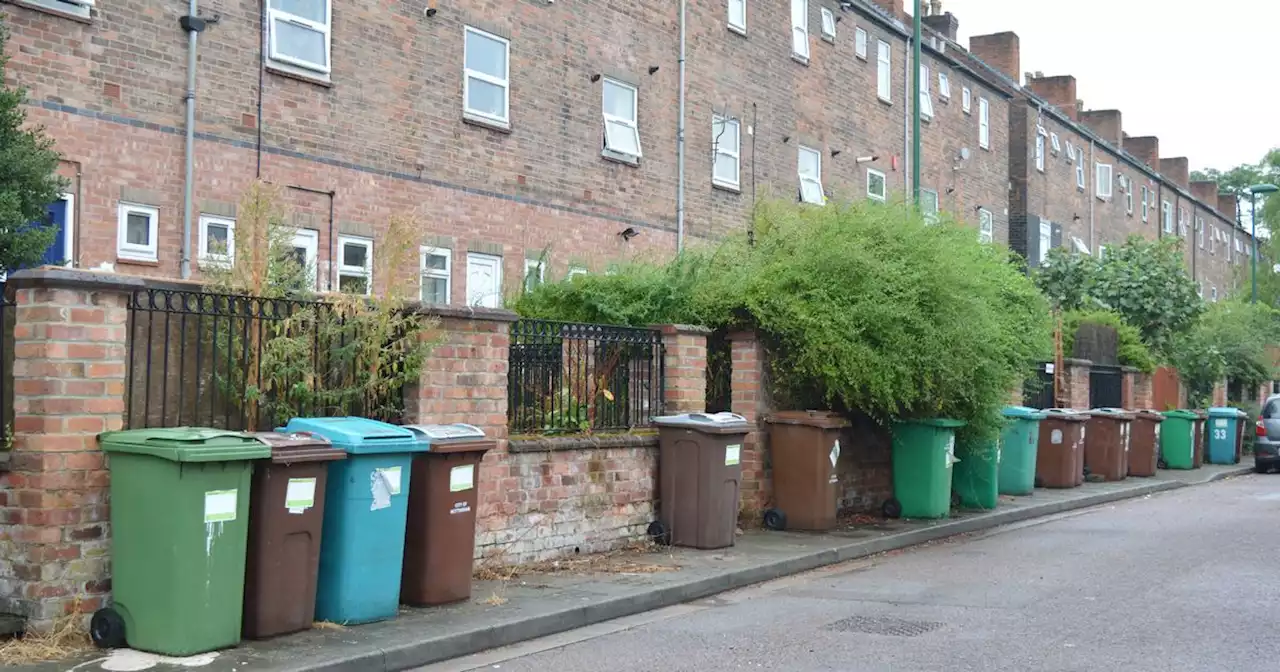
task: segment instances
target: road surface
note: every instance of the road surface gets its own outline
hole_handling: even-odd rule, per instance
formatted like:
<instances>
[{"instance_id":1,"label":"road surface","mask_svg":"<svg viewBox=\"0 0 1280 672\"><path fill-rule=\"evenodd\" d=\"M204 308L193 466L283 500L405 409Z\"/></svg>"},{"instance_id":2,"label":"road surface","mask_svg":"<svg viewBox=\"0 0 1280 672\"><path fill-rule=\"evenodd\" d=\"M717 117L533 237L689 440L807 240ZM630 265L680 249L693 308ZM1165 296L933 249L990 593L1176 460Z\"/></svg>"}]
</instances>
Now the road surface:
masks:
<instances>
[{"instance_id":1,"label":"road surface","mask_svg":"<svg viewBox=\"0 0 1280 672\"><path fill-rule=\"evenodd\" d=\"M776 670L788 672L1029 671L1187 671L1274 672L1280 665L1280 478L1257 474L993 530L989 532L848 563L694 602L421 668L419 672L498 670L505 672L715 672L731 670Z\"/></svg>"}]
</instances>

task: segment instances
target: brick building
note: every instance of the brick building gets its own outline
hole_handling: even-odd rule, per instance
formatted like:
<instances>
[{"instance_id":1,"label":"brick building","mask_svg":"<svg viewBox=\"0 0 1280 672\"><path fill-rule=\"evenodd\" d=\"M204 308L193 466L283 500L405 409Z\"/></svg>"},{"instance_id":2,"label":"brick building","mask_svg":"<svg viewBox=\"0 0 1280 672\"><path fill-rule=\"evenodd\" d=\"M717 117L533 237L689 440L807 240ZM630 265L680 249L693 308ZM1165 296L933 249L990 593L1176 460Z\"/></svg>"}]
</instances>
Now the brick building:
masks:
<instances>
[{"instance_id":1,"label":"brick building","mask_svg":"<svg viewBox=\"0 0 1280 672\"><path fill-rule=\"evenodd\" d=\"M314 2L308 11L272 0L212 0L201 5L196 68L191 233L185 248L193 276L199 278L201 257L234 229L237 200L258 176L283 188L300 252L315 263L318 288L365 286L384 224L392 213L417 212L425 224L423 264L394 281L423 283L426 298L495 305L532 271L554 278L632 258L672 256L682 240L697 245L744 226L758 193L820 201L824 194L899 199L910 191L910 32L900 0L689 1L687 16L684 217L678 217L679 12L676 4L656 0L572 2L513 0L500 12L480 3ZM1207 185L1194 197L1185 166L1129 146L1116 114L1082 112L1064 82L1061 93L1039 78L1019 87L1017 39L976 38L972 55L955 43L956 17L935 12L924 48L926 120L922 127L924 208L948 211L989 237L1036 257L1041 223L1050 223L1051 243L1096 249L1134 232L1159 236L1161 204L1236 237ZM177 277L184 254L184 139L188 42L181 5L100 3L89 0L2 0L11 35L9 79L29 89L31 121L44 125L63 154L71 187L58 215L68 232L56 257L84 268L112 267L122 273ZM1219 292L1230 286L1226 238L1202 250L1188 233L1189 264ZM1125 185L1147 186L1152 204L1129 207ZM1122 181L1105 196L1095 181L1103 169ZM1040 129L1046 142L1044 171L1031 158ZM1076 188L1076 165L1086 166L1084 190Z\"/></svg>"}]
</instances>

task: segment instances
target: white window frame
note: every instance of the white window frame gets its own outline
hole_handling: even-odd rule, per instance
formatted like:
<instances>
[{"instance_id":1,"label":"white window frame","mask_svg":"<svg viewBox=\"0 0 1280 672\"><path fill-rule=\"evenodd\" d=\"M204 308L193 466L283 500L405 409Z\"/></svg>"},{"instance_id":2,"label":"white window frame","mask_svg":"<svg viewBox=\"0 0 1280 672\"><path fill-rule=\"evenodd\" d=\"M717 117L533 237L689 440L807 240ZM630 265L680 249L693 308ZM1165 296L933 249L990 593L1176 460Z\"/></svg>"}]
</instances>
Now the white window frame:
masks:
<instances>
[{"instance_id":1,"label":"white window frame","mask_svg":"<svg viewBox=\"0 0 1280 672\"><path fill-rule=\"evenodd\" d=\"M868 167L867 172L866 189L868 198L884 203L887 199L887 177L885 173ZM882 188L881 193L876 193L872 191L872 176L880 177Z\"/></svg>"},{"instance_id":2,"label":"white window frame","mask_svg":"<svg viewBox=\"0 0 1280 672\"><path fill-rule=\"evenodd\" d=\"M1167 234L1173 234L1175 230L1174 225L1174 215L1172 203L1164 199L1161 203L1161 215L1163 232Z\"/></svg>"},{"instance_id":3,"label":"white window frame","mask_svg":"<svg viewBox=\"0 0 1280 672\"><path fill-rule=\"evenodd\" d=\"M590 272L587 267L579 265L570 265L565 278L570 279L580 276L588 275Z\"/></svg>"},{"instance_id":4,"label":"white window frame","mask_svg":"<svg viewBox=\"0 0 1280 672\"><path fill-rule=\"evenodd\" d=\"M211 215L201 214L198 223L199 240L198 245L198 263L203 266L229 268L234 264L235 254L235 219ZM208 229L211 225L223 226L227 228L227 247L226 254L209 251Z\"/></svg>"},{"instance_id":5,"label":"white window frame","mask_svg":"<svg viewBox=\"0 0 1280 672\"><path fill-rule=\"evenodd\" d=\"M892 102L892 46L884 40L878 40L877 49L877 93L880 100L887 102Z\"/></svg>"},{"instance_id":6,"label":"white window frame","mask_svg":"<svg viewBox=\"0 0 1280 672\"><path fill-rule=\"evenodd\" d=\"M78 17L87 19L91 17L94 0L27 0L31 4L71 14Z\"/></svg>"},{"instance_id":7,"label":"white window frame","mask_svg":"<svg viewBox=\"0 0 1280 672\"><path fill-rule=\"evenodd\" d=\"M1210 291L1211 296L1210 301L1216 303L1218 300L1218 290L1216 286L1211 286Z\"/></svg>"},{"instance_id":8,"label":"white window frame","mask_svg":"<svg viewBox=\"0 0 1280 672\"><path fill-rule=\"evenodd\" d=\"M1143 185L1142 190L1142 207L1141 218L1143 223L1149 223L1150 198L1150 190L1147 185Z\"/></svg>"},{"instance_id":9,"label":"white window frame","mask_svg":"<svg viewBox=\"0 0 1280 672\"><path fill-rule=\"evenodd\" d=\"M464 116L501 125L507 127L510 123L510 43L508 39L470 26L464 26L464 43L463 100ZM469 68L466 63L466 43L474 35L481 39L487 39L501 44L504 50L504 60L505 72L502 78ZM469 95L472 78L501 88L503 92L503 112L500 117L469 107Z\"/></svg>"},{"instance_id":10,"label":"white window frame","mask_svg":"<svg viewBox=\"0 0 1280 672\"><path fill-rule=\"evenodd\" d=\"M367 237L343 234L338 237L337 255L338 275L338 286L334 289L341 292L341 277L362 277L366 279L366 296L372 295L373 281L373 261L374 243L373 239ZM348 244L352 244L365 247L366 251L365 266L354 266L345 264L345 248Z\"/></svg>"},{"instance_id":11,"label":"white window frame","mask_svg":"<svg viewBox=\"0 0 1280 672\"><path fill-rule=\"evenodd\" d=\"M1109 247L1108 245L1104 244L1100 244L1098 248L1097 256L1100 261L1105 260Z\"/></svg>"},{"instance_id":12,"label":"white window frame","mask_svg":"<svg viewBox=\"0 0 1280 672\"><path fill-rule=\"evenodd\" d=\"M825 193L822 183L822 156L820 151L812 148L801 145L798 149L797 156L797 172L799 181L800 201L816 205L825 205ZM804 169L806 153L816 159L817 169L817 175L807 175ZM811 189L816 188L818 201L811 198L812 194L806 194L806 186Z\"/></svg>"},{"instance_id":13,"label":"white window frame","mask_svg":"<svg viewBox=\"0 0 1280 672\"><path fill-rule=\"evenodd\" d=\"M325 0L325 23L321 23L271 7L270 0L267 1L267 15L269 60L328 76L331 71L332 60L331 37L333 0ZM325 64L321 65L280 53L277 42L278 32L275 27L277 21L287 22L299 27L323 34L325 45Z\"/></svg>"},{"instance_id":14,"label":"white window frame","mask_svg":"<svg viewBox=\"0 0 1280 672\"><path fill-rule=\"evenodd\" d=\"M727 25L729 29L746 36L747 28L747 0L727 0ZM734 18L734 7L740 7L741 15L741 23L735 23Z\"/></svg>"},{"instance_id":15,"label":"white window frame","mask_svg":"<svg viewBox=\"0 0 1280 672\"><path fill-rule=\"evenodd\" d=\"M984 97L979 97L979 145L981 149L990 150L991 146L990 139L990 114L989 101Z\"/></svg>"},{"instance_id":16,"label":"white window frame","mask_svg":"<svg viewBox=\"0 0 1280 672\"><path fill-rule=\"evenodd\" d=\"M1061 147L1060 136L1055 132L1050 132L1051 151L1056 157L1061 151Z\"/></svg>"},{"instance_id":17,"label":"white window frame","mask_svg":"<svg viewBox=\"0 0 1280 672\"><path fill-rule=\"evenodd\" d=\"M994 242L994 218L993 213L985 208L979 208L978 212L979 232L979 243L990 243Z\"/></svg>"},{"instance_id":18,"label":"white window frame","mask_svg":"<svg viewBox=\"0 0 1280 672\"><path fill-rule=\"evenodd\" d=\"M1043 265L1047 259L1048 252L1052 247L1052 223L1048 221L1041 221L1039 228L1039 235L1038 264Z\"/></svg>"},{"instance_id":19,"label":"white window frame","mask_svg":"<svg viewBox=\"0 0 1280 672\"><path fill-rule=\"evenodd\" d=\"M735 190L740 189L741 171L740 153L741 149L741 126L739 120L714 113L712 128L713 153L712 160L712 181L713 185ZM722 178L715 172L719 163L718 159L723 155L732 158L734 162L734 176L732 180ZM737 145L731 149L718 139L719 132L716 127L722 125L727 129L731 124L734 128Z\"/></svg>"},{"instance_id":20,"label":"white window frame","mask_svg":"<svg viewBox=\"0 0 1280 672\"><path fill-rule=\"evenodd\" d=\"M1188 215L1185 207L1179 206L1178 209L1178 231L1180 236L1185 237L1188 232Z\"/></svg>"},{"instance_id":21,"label":"white window frame","mask_svg":"<svg viewBox=\"0 0 1280 672\"><path fill-rule=\"evenodd\" d=\"M117 258L139 261L158 261L158 233L159 211L157 207L132 203L120 202L118 208L118 229ZM142 245L127 243L128 215L137 214L148 216L149 222L148 245Z\"/></svg>"},{"instance_id":22,"label":"white window frame","mask_svg":"<svg viewBox=\"0 0 1280 672\"><path fill-rule=\"evenodd\" d=\"M318 271L319 231L312 229L295 229L291 241L291 247L303 249L307 266L306 271L311 281L310 288L316 290L318 282Z\"/></svg>"},{"instance_id":23,"label":"white window frame","mask_svg":"<svg viewBox=\"0 0 1280 672\"><path fill-rule=\"evenodd\" d=\"M1244 246L1240 239L1233 236L1235 247L1235 254L1244 254Z\"/></svg>"},{"instance_id":24,"label":"white window frame","mask_svg":"<svg viewBox=\"0 0 1280 672\"><path fill-rule=\"evenodd\" d=\"M1112 164L1094 161L1095 173L1095 194L1097 198L1104 201L1108 201L1112 199L1114 195L1114 168Z\"/></svg>"},{"instance_id":25,"label":"white window frame","mask_svg":"<svg viewBox=\"0 0 1280 672\"><path fill-rule=\"evenodd\" d=\"M821 25L822 37L829 42L833 42L836 38L836 18L832 10L826 7L821 7Z\"/></svg>"},{"instance_id":26,"label":"white window frame","mask_svg":"<svg viewBox=\"0 0 1280 672\"><path fill-rule=\"evenodd\" d=\"M601 97L601 107L604 126L604 155L633 163L643 157L641 139L638 127L639 102L638 87L613 78L605 77L603 81ZM629 119L612 115L604 111L604 90L610 85L629 90L633 98L633 110L635 118ZM616 123L630 129L635 137L636 154L609 147L608 143L610 122Z\"/></svg>"},{"instance_id":27,"label":"white window frame","mask_svg":"<svg viewBox=\"0 0 1280 672\"><path fill-rule=\"evenodd\" d=\"M926 222L931 224L935 223L939 220L940 204L940 199L937 191L931 189L921 188L921 212ZM925 209L926 200L924 197L926 193L932 197L932 211Z\"/></svg>"},{"instance_id":28,"label":"white window frame","mask_svg":"<svg viewBox=\"0 0 1280 672\"><path fill-rule=\"evenodd\" d=\"M863 27L855 27L855 56L860 59L866 61L868 57L868 52L869 34Z\"/></svg>"},{"instance_id":29,"label":"white window frame","mask_svg":"<svg viewBox=\"0 0 1280 672\"><path fill-rule=\"evenodd\" d=\"M530 259L526 258L524 262L522 278L522 286L525 291L530 291L545 282L546 276L546 261L542 259ZM531 285L530 280L536 270L537 284Z\"/></svg>"},{"instance_id":30,"label":"white window frame","mask_svg":"<svg viewBox=\"0 0 1280 672\"><path fill-rule=\"evenodd\" d=\"M452 284L452 250L448 248L420 246L420 286L419 297L421 301L427 279L441 279L445 281L444 303L439 305L447 305L451 304ZM427 267L427 257L442 257L445 261L445 268L441 270Z\"/></svg>"},{"instance_id":31,"label":"white window frame","mask_svg":"<svg viewBox=\"0 0 1280 672\"><path fill-rule=\"evenodd\" d=\"M931 72L929 66L921 63L920 68L921 89L920 87L920 101L921 117L925 122L932 121L935 112L931 95L931 89L930 80Z\"/></svg>"},{"instance_id":32,"label":"white window frame","mask_svg":"<svg viewBox=\"0 0 1280 672\"><path fill-rule=\"evenodd\" d=\"M1124 182L1125 202L1125 209L1126 215L1131 217L1133 215L1134 211L1133 187L1131 178L1126 177Z\"/></svg>"},{"instance_id":33,"label":"white window frame","mask_svg":"<svg viewBox=\"0 0 1280 672\"><path fill-rule=\"evenodd\" d=\"M971 113L972 103L972 92L969 86L962 86L962 109L964 113L969 114Z\"/></svg>"},{"instance_id":34,"label":"white window frame","mask_svg":"<svg viewBox=\"0 0 1280 672\"><path fill-rule=\"evenodd\" d=\"M1077 159L1075 163L1076 171L1076 185L1078 190L1083 190L1087 189L1087 178L1083 153L1083 148L1077 149Z\"/></svg>"},{"instance_id":35,"label":"white window frame","mask_svg":"<svg viewBox=\"0 0 1280 672\"><path fill-rule=\"evenodd\" d=\"M951 97L951 86L948 73L939 71L938 76L939 97L944 101L950 101Z\"/></svg>"},{"instance_id":36,"label":"white window frame","mask_svg":"<svg viewBox=\"0 0 1280 672\"><path fill-rule=\"evenodd\" d=\"M1034 150L1034 160L1035 166L1038 171L1043 173L1045 170L1045 151L1046 147L1045 138L1042 134L1036 132Z\"/></svg>"},{"instance_id":37,"label":"white window frame","mask_svg":"<svg viewBox=\"0 0 1280 672\"><path fill-rule=\"evenodd\" d=\"M1219 234L1218 228L1214 227L1210 230L1209 241L1209 253L1216 256L1216 244ZM1205 249L1205 234L1202 222L1197 222L1197 242L1200 249Z\"/></svg>"},{"instance_id":38,"label":"white window frame","mask_svg":"<svg viewBox=\"0 0 1280 672\"><path fill-rule=\"evenodd\" d=\"M791 0L792 53L793 57L805 63L809 61L810 53L808 22L808 0ZM798 50L797 47L802 47L803 51Z\"/></svg>"},{"instance_id":39,"label":"white window frame","mask_svg":"<svg viewBox=\"0 0 1280 672\"><path fill-rule=\"evenodd\" d=\"M479 253L468 253L467 258L466 287L466 302L468 306L479 307L500 308L502 304L503 260L501 256ZM491 265L494 269L494 280L496 287L496 292L490 293L477 298L470 283L471 271L473 264Z\"/></svg>"}]
</instances>

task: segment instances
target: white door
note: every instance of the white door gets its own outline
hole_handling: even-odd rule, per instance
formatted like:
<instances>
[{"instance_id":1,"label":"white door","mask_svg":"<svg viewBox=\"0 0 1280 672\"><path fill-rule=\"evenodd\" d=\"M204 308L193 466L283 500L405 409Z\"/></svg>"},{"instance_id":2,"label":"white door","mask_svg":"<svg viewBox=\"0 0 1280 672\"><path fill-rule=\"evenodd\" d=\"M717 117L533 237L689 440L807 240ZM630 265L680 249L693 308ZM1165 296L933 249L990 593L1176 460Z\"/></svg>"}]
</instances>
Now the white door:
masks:
<instances>
[{"instance_id":1,"label":"white door","mask_svg":"<svg viewBox=\"0 0 1280 672\"><path fill-rule=\"evenodd\" d=\"M502 304L502 258L490 255L472 253L467 256L467 284L466 288L468 305L473 306L492 308L500 308Z\"/></svg>"}]
</instances>

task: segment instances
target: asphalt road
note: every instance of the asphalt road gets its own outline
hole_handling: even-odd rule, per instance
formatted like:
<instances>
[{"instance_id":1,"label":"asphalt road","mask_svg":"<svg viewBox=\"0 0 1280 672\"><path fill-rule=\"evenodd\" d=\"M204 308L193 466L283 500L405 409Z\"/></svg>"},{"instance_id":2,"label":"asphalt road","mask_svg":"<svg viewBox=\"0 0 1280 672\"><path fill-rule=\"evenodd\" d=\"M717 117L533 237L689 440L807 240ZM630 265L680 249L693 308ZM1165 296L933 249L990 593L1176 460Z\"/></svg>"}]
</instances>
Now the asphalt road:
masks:
<instances>
[{"instance_id":1,"label":"asphalt road","mask_svg":"<svg viewBox=\"0 0 1280 672\"><path fill-rule=\"evenodd\" d=\"M1172 671L1275 672L1280 664L1280 476L1248 476L1040 520L841 565L682 605L422 668L418 672L497 670L504 672L714 672L723 670L854 671Z\"/></svg>"}]
</instances>

